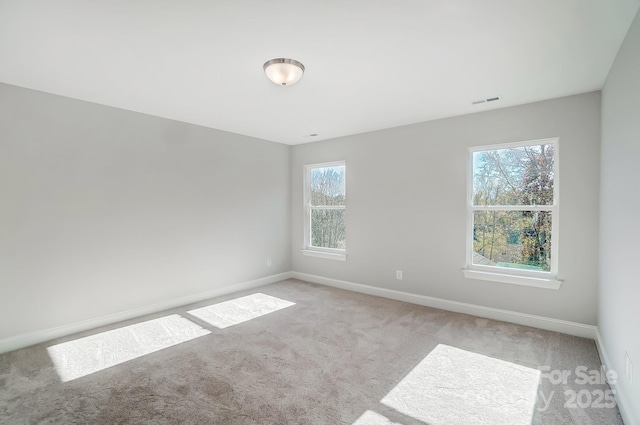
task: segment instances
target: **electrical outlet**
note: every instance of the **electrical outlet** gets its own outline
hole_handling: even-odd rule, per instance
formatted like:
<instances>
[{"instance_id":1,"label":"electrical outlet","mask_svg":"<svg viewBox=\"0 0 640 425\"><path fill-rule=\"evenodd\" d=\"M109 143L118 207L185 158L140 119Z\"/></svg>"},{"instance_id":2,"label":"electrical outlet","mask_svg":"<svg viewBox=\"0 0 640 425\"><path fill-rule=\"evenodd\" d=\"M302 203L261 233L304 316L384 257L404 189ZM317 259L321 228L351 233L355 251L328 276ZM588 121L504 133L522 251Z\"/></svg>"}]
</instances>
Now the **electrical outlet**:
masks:
<instances>
[{"instance_id":1,"label":"electrical outlet","mask_svg":"<svg viewBox=\"0 0 640 425\"><path fill-rule=\"evenodd\" d=\"M272 259L270 258L269 257L266 261L266 265L267 267L271 267L272 265Z\"/></svg>"},{"instance_id":2,"label":"electrical outlet","mask_svg":"<svg viewBox=\"0 0 640 425\"><path fill-rule=\"evenodd\" d=\"M627 352L625 352L626 362L626 376L629 383L629 384L633 384L633 365Z\"/></svg>"},{"instance_id":3,"label":"electrical outlet","mask_svg":"<svg viewBox=\"0 0 640 425\"><path fill-rule=\"evenodd\" d=\"M403 278L403 272L401 270L397 270L396 273L396 279L398 280L402 280Z\"/></svg>"}]
</instances>

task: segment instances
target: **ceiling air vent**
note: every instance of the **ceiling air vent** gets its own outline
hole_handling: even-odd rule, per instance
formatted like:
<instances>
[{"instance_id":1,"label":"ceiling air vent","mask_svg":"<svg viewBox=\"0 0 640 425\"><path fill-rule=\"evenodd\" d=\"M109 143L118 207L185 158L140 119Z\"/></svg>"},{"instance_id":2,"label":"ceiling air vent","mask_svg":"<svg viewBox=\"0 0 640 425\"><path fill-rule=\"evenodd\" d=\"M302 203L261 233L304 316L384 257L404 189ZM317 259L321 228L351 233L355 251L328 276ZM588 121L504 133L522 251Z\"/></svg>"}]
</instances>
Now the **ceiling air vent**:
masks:
<instances>
[{"instance_id":1,"label":"ceiling air vent","mask_svg":"<svg viewBox=\"0 0 640 425\"><path fill-rule=\"evenodd\" d=\"M499 96L495 96L497 97L493 97L474 101L471 103L474 105L480 104L493 102L501 100Z\"/></svg>"}]
</instances>

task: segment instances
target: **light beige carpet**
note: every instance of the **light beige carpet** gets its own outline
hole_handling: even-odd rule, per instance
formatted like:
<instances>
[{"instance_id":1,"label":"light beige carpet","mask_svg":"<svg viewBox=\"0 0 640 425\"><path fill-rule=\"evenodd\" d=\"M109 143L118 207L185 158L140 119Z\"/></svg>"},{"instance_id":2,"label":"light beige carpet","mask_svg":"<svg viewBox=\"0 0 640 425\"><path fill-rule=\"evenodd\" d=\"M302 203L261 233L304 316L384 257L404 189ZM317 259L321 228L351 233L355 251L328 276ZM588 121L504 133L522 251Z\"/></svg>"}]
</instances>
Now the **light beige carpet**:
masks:
<instances>
[{"instance_id":1,"label":"light beige carpet","mask_svg":"<svg viewBox=\"0 0 640 425\"><path fill-rule=\"evenodd\" d=\"M606 425L622 424L617 408L607 398L608 384L582 382L583 375L599 371L600 363L594 341L290 280L30 347L0 356L0 424L328 424L373 425L380 424L481 425L553 424Z\"/></svg>"}]
</instances>

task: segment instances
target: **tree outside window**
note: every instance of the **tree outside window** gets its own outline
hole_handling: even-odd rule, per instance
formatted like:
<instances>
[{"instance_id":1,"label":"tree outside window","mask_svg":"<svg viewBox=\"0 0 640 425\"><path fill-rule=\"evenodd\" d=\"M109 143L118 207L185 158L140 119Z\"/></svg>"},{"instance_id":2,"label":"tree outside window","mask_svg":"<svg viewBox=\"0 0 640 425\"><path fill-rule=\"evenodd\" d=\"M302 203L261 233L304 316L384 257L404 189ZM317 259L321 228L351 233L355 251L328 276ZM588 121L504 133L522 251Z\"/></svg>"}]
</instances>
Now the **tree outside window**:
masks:
<instances>
[{"instance_id":1,"label":"tree outside window","mask_svg":"<svg viewBox=\"0 0 640 425\"><path fill-rule=\"evenodd\" d=\"M556 142L547 140L503 148L477 148L472 153L472 186L470 211L472 223L472 265L478 265L543 272L553 272L555 240L554 236L557 202L554 185L557 179Z\"/></svg>"},{"instance_id":2,"label":"tree outside window","mask_svg":"<svg viewBox=\"0 0 640 425\"><path fill-rule=\"evenodd\" d=\"M346 247L346 232L345 223L346 201L346 167L344 162L320 164L311 165L306 167L307 177L306 197L307 201L306 209L307 213L307 249L315 248L344 251Z\"/></svg>"}]
</instances>

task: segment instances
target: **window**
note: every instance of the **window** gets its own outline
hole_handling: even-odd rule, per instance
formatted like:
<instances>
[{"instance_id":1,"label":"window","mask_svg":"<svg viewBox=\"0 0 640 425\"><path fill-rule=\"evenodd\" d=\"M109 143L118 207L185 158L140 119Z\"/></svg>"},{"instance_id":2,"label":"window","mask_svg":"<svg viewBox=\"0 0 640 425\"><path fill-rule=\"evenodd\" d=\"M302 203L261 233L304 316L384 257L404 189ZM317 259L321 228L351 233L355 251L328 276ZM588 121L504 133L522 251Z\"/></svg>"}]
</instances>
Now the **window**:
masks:
<instances>
[{"instance_id":1,"label":"window","mask_svg":"<svg viewBox=\"0 0 640 425\"><path fill-rule=\"evenodd\" d=\"M305 165L305 247L303 254L339 260L346 260L346 236L345 223L346 201L346 166L344 161L328 163Z\"/></svg>"},{"instance_id":2,"label":"window","mask_svg":"<svg viewBox=\"0 0 640 425\"><path fill-rule=\"evenodd\" d=\"M558 262L558 172L557 138L535 141L474 148L470 149L470 161L468 199L468 232L466 277L558 289L561 282L556 279Z\"/></svg>"}]
</instances>

